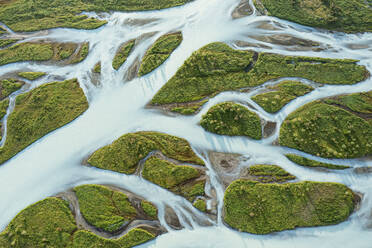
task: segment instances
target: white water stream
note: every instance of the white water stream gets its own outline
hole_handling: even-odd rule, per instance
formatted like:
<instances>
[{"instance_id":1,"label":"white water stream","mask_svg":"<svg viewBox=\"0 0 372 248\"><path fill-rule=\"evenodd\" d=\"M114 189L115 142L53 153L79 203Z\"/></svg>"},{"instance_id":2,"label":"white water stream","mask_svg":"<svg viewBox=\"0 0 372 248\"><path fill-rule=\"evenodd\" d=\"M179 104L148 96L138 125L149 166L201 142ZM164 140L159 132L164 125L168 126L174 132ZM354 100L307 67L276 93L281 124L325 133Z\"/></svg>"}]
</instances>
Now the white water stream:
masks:
<instances>
[{"instance_id":1,"label":"white water stream","mask_svg":"<svg viewBox=\"0 0 372 248\"><path fill-rule=\"evenodd\" d=\"M332 95L372 90L372 79L350 86L323 86L304 96L293 101L276 114L268 114L249 98L264 88L261 86L249 93L223 92L209 101L198 115L192 117L170 116L159 111L144 108L154 95L175 73L192 52L211 42L222 41L234 46L236 40L262 45L265 48L243 47L247 49L291 55L316 56L330 58L356 58L372 72L372 33L354 34L332 33L302 26L272 17L253 15L233 20L230 15L241 0L197 0L184 6L158 11L104 14L99 17L107 20L108 24L96 30L89 31L69 29L55 29L30 35L26 41L42 38L62 42L90 42L90 52L86 60L76 65L58 66L29 62L12 64L0 67L0 75L22 69L48 72L48 76L32 83L33 88L50 81L77 77L88 98L90 107L83 115L71 123L49 134L30 146L15 157L0 167L0 230L4 229L14 216L24 208L37 201L75 186L88 183L109 184L123 188L144 197L158 205L160 221L170 232L140 247L165 248L187 248L266 247L270 248L293 247L303 248L316 247L372 248L371 216L372 204L372 175L355 174L352 170L327 172L300 167L287 160L284 154L290 150L306 157L330 163L350 165L354 167L372 166L372 162L363 160L336 160L322 159L286 148L270 145L278 136L278 128L287 115L299 107L311 101ZM361 208L345 222L336 226L299 229L263 236L240 233L227 228L222 222L220 212L217 223L192 208L189 202L136 176L130 176L81 166L81 161L101 147L110 143L125 133L143 130L159 131L186 138L196 150L203 154L210 150L245 154L249 159L246 164L267 163L277 164L302 180L327 181L344 183L355 191L364 194ZM277 122L278 126L274 135L260 141L254 141L246 138L220 136L205 132L198 124L202 115L213 105L228 100L233 100L249 104L257 108L257 113L265 120ZM162 66L149 75L126 82L127 69L135 62L158 37L172 31L182 31L184 41ZM304 49L296 52L293 47L256 40L257 36L269 37L284 34L320 43L324 49L319 51ZM117 49L122 43L149 33L142 39L123 66L118 71L112 70L111 63ZM186 228L176 232L166 225L164 218L165 204L173 208ZM223 192L212 167L208 164L212 185L217 191L220 210ZM98 61L102 61L101 85L95 86L92 82L92 69ZM200 227L194 218L212 223L212 227ZM134 24L141 20L152 20L146 24ZM302 82L314 84L306 79ZM267 29L264 24L275 28Z\"/></svg>"}]
</instances>

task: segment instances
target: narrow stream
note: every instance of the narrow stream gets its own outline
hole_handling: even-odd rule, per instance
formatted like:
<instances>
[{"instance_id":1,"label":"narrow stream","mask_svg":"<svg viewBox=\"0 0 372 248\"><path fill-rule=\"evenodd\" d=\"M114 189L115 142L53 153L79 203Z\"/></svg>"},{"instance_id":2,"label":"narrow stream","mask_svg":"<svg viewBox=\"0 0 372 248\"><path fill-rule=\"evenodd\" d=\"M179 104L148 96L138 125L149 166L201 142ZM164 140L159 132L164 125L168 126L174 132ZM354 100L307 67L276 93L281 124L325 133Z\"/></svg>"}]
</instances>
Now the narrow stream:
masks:
<instances>
[{"instance_id":1,"label":"narrow stream","mask_svg":"<svg viewBox=\"0 0 372 248\"><path fill-rule=\"evenodd\" d=\"M32 82L32 88L51 81L77 77L89 101L90 107L84 114L71 123L49 134L30 146L0 167L0 230L4 229L15 215L30 204L78 185L90 183L114 185L130 191L155 203L159 209L161 223L169 232L139 247L164 248L189 248L264 247L270 248L293 247L299 248L316 247L341 247L370 248L372 243L372 174L355 174L352 170L330 172L303 168L291 162L283 155L292 149L271 145L277 139L280 125L287 115L310 101L334 95L372 90L372 78L355 85L329 85L317 88L312 92L293 101L276 114L268 114L249 98L261 90L263 85L248 93L224 92L211 99L196 116L187 117L166 115L158 110L144 108L154 95L175 73L192 52L211 42L222 41L236 48L277 53L287 55L299 55L332 58L345 58L356 59L372 73L372 33L356 34L332 33L299 25L273 17L261 16L255 11L252 15L238 19L232 19L231 14L241 0L197 0L184 6L158 11L104 14L98 17L107 20L108 24L96 30L79 30L60 28L28 35L24 41L43 39L61 42L90 42L90 51L88 57L77 65L61 66L28 62L11 64L0 67L0 74L24 69L47 72L48 76ZM194 209L188 201L140 178L82 166L81 162L97 149L110 143L125 133L145 130L164 132L187 139L196 151L206 155L209 150L245 154L249 159L245 165L266 163L277 164L301 180L307 180L344 183L354 191L363 194L361 208L342 224L327 227L303 228L262 236L246 234L231 230L222 223L221 210L215 222ZM221 136L206 132L198 124L203 114L213 105L228 100L254 106L262 119L277 123L277 129L273 135L260 141L254 141L246 138ZM159 36L174 31L181 31L184 38L183 42L162 66L148 75L128 81L128 71ZM320 43L322 49L301 49L282 44L275 44L264 39L283 34ZM116 72L111 65L116 51L122 43L138 37L142 38L124 65ZM177 232L165 224L164 209L166 205L171 206L177 214L185 229ZM353 167L372 166L372 161L354 159L346 160L322 159L296 151L291 151L316 160L338 164L347 164ZM206 160L213 187L217 193L220 210L222 205L223 190L212 168ZM100 85L93 85L92 67L101 60L102 66ZM239 41L262 46L240 46L234 41ZM212 226L206 227L198 224L194 217ZM301 81L313 85L317 83L301 79Z\"/></svg>"}]
</instances>

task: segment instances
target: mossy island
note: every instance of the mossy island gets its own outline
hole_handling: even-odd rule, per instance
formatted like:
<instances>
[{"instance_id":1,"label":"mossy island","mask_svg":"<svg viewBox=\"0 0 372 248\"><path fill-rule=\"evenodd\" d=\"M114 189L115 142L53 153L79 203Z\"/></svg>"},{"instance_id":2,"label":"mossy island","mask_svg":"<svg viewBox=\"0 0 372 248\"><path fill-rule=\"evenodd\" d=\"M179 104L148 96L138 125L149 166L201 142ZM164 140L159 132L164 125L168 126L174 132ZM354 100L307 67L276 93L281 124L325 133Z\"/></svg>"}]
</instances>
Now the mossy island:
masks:
<instances>
[{"instance_id":1,"label":"mossy island","mask_svg":"<svg viewBox=\"0 0 372 248\"><path fill-rule=\"evenodd\" d=\"M356 197L352 191L344 185L335 183L307 182L276 184L268 184L247 180L241 179L233 182L227 189L224 198L224 221L233 228L243 232L247 232L257 234L265 234L302 227L321 226L337 224L347 219L353 211L356 203Z\"/></svg>"},{"instance_id":2,"label":"mossy island","mask_svg":"<svg viewBox=\"0 0 372 248\"><path fill-rule=\"evenodd\" d=\"M222 135L237 136L246 136L258 140L262 138L262 133L261 120L259 116L255 113L247 109L247 107L231 102L225 102L216 105L209 109L207 113L203 116L200 125L206 130L210 132Z\"/></svg>"},{"instance_id":3,"label":"mossy island","mask_svg":"<svg viewBox=\"0 0 372 248\"><path fill-rule=\"evenodd\" d=\"M279 141L280 145L300 150L307 153L318 156L328 158L357 158L367 156L372 154L372 138L371 109L372 103L371 92L360 93L318 100L305 105L289 115L284 121L281 127Z\"/></svg>"},{"instance_id":4,"label":"mossy island","mask_svg":"<svg viewBox=\"0 0 372 248\"><path fill-rule=\"evenodd\" d=\"M278 79L282 77L299 77L313 81L322 84L354 84L366 79L370 75L364 66L357 65L355 60L343 59L329 59L310 57L284 56L284 55L265 53L257 53L252 51L242 50L236 50L223 43L218 43L209 44L193 53L185 62L171 79L159 90L150 103L151 106L160 106L167 109L188 114L196 112L194 109L199 107L205 103L208 99L223 91L236 91L253 87L263 84L269 80Z\"/></svg>"},{"instance_id":5,"label":"mossy island","mask_svg":"<svg viewBox=\"0 0 372 248\"><path fill-rule=\"evenodd\" d=\"M264 8L266 8L268 14L274 16L301 24L309 26L332 30L347 32L372 32L372 19L371 2L362 0L336 0L324 1L320 0L304 1L299 1L295 2L290 0L254 0L256 6L263 12L265 12Z\"/></svg>"},{"instance_id":6,"label":"mossy island","mask_svg":"<svg viewBox=\"0 0 372 248\"><path fill-rule=\"evenodd\" d=\"M14 111L8 116L8 122L7 137L4 146L0 150L0 163L3 163L34 142L50 132L61 127L74 120L88 108L88 103L86 98L76 79L72 79L61 82L56 82L45 84L26 93L17 96Z\"/></svg>"}]
</instances>

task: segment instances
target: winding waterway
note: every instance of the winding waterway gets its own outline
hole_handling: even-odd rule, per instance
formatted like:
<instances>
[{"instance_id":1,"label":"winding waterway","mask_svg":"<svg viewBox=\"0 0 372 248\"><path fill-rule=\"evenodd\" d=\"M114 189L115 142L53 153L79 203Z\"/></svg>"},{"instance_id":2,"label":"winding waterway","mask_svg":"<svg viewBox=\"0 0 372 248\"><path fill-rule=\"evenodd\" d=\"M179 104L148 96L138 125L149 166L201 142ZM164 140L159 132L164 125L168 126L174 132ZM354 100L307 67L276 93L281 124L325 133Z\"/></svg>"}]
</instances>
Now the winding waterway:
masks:
<instances>
[{"instance_id":1,"label":"winding waterway","mask_svg":"<svg viewBox=\"0 0 372 248\"><path fill-rule=\"evenodd\" d=\"M43 39L61 42L90 42L89 56L82 62L76 65L62 66L30 62L9 64L0 68L0 74L27 68L31 71L45 71L49 76L30 82L33 88L50 81L77 78L89 101L89 109L75 121L49 134L30 146L15 157L0 167L0 230L4 229L15 215L30 204L78 185L90 183L114 185L132 192L155 203L159 209L159 218L162 225L168 229L167 233L139 247L166 248L170 247L185 248L265 247L270 248L293 247L299 248L316 247L337 247L370 248L372 243L372 174L357 174L353 170L328 172L301 167L289 161L284 155L290 149L273 145L273 141L277 139L280 125L287 115L310 101L339 94L372 90L372 78L354 85L330 85L318 87L312 92L293 101L276 114L268 114L249 98L263 89L265 84L247 93L235 92L224 92L211 99L197 115L189 117L166 115L161 110L145 108L147 104L161 87L174 75L176 71L194 51L211 42L222 41L236 48L277 53L287 55L299 55L332 58L347 58L360 60L359 64L364 65L372 73L372 34L347 34L314 29L267 16L261 16L254 10L252 15L234 20L231 14L241 0L197 0L184 6L158 11L101 14L97 17L107 20L108 24L96 30L80 30L60 28L31 34L21 34L11 33L11 36L26 36L22 42ZM266 163L277 164L301 180L307 180L342 183L363 195L361 206L346 222L335 226L297 229L263 236L240 233L226 227L221 220L223 189L205 154L211 150L215 151L244 154L248 159L242 166ZM187 139L197 153L204 155L212 187L217 193L219 204L218 217L216 221L195 210L188 201L135 175L130 176L108 171L82 166L81 162L97 149L110 143L125 133L144 130L164 132ZM245 104L265 120L277 123L276 131L270 136L260 141L254 141L246 138L221 136L207 132L198 125L202 115L214 104L228 100ZM161 35L175 31L182 31L183 42L163 65L153 72L143 77L128 80L130 68ZM143 36L124 65L117 72L112 68L111 63L119 46L124 42ZM310 49L270 42L266 39L277 35L287 35L320 43L319 49ZM320 161L359 167L372 166L372 160L336 160L322 159L301 152L290 150L295 153ZM165 223L164 212L165 206L173 207L185 229L179 231L174 230ZM100 84L94 84L92 69L96 63L102 61ZM14 104L14 96L29 89L23 88L11 96L11 105ZM298 79L307 84L318 85L307 80ZM96 16L95 12L88 15Z\"/></svg>"}]
</instances>

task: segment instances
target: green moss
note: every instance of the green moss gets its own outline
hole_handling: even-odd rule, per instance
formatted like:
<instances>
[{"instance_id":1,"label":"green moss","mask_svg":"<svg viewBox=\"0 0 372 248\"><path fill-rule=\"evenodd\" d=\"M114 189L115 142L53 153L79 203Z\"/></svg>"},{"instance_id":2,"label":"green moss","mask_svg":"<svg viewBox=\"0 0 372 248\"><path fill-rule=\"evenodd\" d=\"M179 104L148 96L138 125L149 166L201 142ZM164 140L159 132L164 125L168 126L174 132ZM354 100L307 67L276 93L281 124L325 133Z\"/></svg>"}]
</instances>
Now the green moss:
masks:
<instances>
[{"instance_id":1,"label":"green moss","mask_svg":"<svg viewBox=\"0 0 372 248\"><path fill-rule=\"evenodd\" d=\"M120 11L128 11L151 10L167 8L181 5L191 1L189 0L125 0L110 1L92 0L69 0L67 5L65 0L56 0L52 1L46 0L31 1L27 0L13 0L0 4L0 21L4 23L13 30L18 32L27 31L33 31L60 27L90 29L94 29L104 25L106 21L99 20L83 15L77 15L83 12L93 11L97 12Z\"/></svg>"},{"instance_id":2,"label":"green moss","mask_svg":"<svg viewBox=\"0 0 372 248\"><path fill-rule=\"evenodd\" d=\"M17 39L0 39L0 48L2 48L12 44L18 41Z\"/></svg>"},{"instance_id":3,"label":"green moss","mask_svg":"<svg viewBox=\"0 0 372 248\"><path fill-rule=\"evenodd\" d=\"M350 166L338 165L320 162L305 158L295 154L286 154L286 157L293 162L302 166L311 167L321 167L331 169L343 170L344 169L350 168Z\"/></svg>"},{"instance_id":4,"label":"green moss","mask_svg":"<svg viewBox=\"0 0 372 248\"><path fill-rule=\"evenodd\" d=\"M8 122L7 138L5 142L4 147L0 149L0 162L3 163L28 146L48 133L72 121L84 112L88 107L88 103L83 92L76 79L46 84L34 89L27 93L17 96L14 111L9 115Z\"/></svg>"},{"instance_id":5,"label":"green moss","mask_svg":"<svg viewBox=\"0 0 372 248\"><path fill-rule=\"evenodd\" d=\"M130 230L127 234L122 237L118 239L106 239L98 236L90 232L82 230L77 231L73 237L72 245L68 246L68 248L95 248L99 247L110 248L130 248L146 242L156 237L150 233L142 229L135 228L135 229Z\"/></svg>"},{"instance_id":6,"label":"green moss","mask_svg":"<svg viewBox=\"0 0 372 248\"><path fill-rule=\"evenodd\" d=\"M333 30L336 30L350 32L372 32L372 14L371 7L366 0L332 0L326 1L320 0L304 1L282 0L261 0L262 3L271 15L305 25Z\"/></svg>"},{"instance_id":7,"label":"green moss","mask_svg":"<svg viewBox=\"0 0 372 248\"><path fill-rule=\"evenodd\" d=\"M80 48L76 55L74 57L71 62L72 64L81 62L82 61L86 58L89 52L89 43L87 42L85 43L83 43Z\"/></svg>"},{"instance_id":8,"label":"green moss","mask_svg":"<svg viewBox=\"0 0 372 248\"><path fill-rule=\"evenodd\" d=\"M296 149L318 156L330 158L353 158L360 157L372 154L372 126L365 120L339 107L323 103L319 101L315 101L304 106L289 115L282 124L280 131L279 143L284 146Z\"/></svg>"},{"instance_id":9,"label":"green moss","mask_svg":"<svg viewBox=\"0 0 372 248\"><path fill-rule=\"evenodd\" d=\"M262 134L261 121L259 117L256 113L249 111L246 107L230 102L225 102L216 105L211 108L202 118L200 123L203 128L210 132L211 132L223 135L236 136L247 136L257 140L262 138Z\"/></svg>"},{"instance_id":10,"label":"green moss","mask_svg":"<svg viewBox=\"0 0 372 248\"><path fill-rule=\"evenodd\" d=\"M0 244L3 243L7 245L0 247L32 248L39 247L56 247L65 248L69 242L74 231L77 229L75 221L66 201L56 198L47 198L28 207L19 213L11 222L6 229L1 235L0 240Z\"/></svg>"},{"instance_id":11,"label":"green moss","mask_svg":"<svg viewBox=\"0 0 372 248\"><path fill-rule=\"evenodd\" d=\"M137 73L141 76L145 75L151 72L165 62L174 50L181 44L182 40L182 33L175 33L173 34L168 34L163 36L158 39L146 53L144 57L140 66L139 73Z\"/></svg>"},{"instance_id":12,"label":"green moss","mask_svg":"<svg viewBox=\"0 0 372 248\"><path fill-rule=\"evenodd\" d=\"M135 44L135 40L131 40L126 43L123 44L118 50L114 58L112 63L112 67L116 70L118 70L124 63L127 59L131 52Z\"/></svg>"},{"instance_id":13,"label":"green moss","mask_svg":"<svg viewBox=\"0 0 372 248\"><path fill-rule=\"evenodd\" d=\"M176 73L160 90L152 99L151 104L156 105L175 103L182 103L196 101L223 91L236 90L247 87L260 85L269 80L284 77L301 77L321 83L330 84L353 84L361 81L368 77L368 72L364 66L356 65L354 60L343 60L301 57L286 56L274 54L262 53L256 55L251 51L243 51L235 50L223 43L212 43L202 48L195 52L186 60L184 64ZM254 61L257 55L257 62Z\"/></svg>"},{"instance_id":14,"label":"green moss","mask_svg":"<svg viewBox=\"0 0 372 248\"><path fill-rule=\"evenodd\" d=\"M273 113L277 112L281 109L287 104L294 99L300 96L302 96L312 91L314 89L311 87L296 81L284 81L279 84L268 88L275 90L269 92L263 93L252 97L252 100L262 107L266 112Z\"/></svg>"},{"instance_id":15,"label":"green moss","mask_svg":"<svg viewBox=\"0 0 372 248\"><path fill-rule=\"evenodd\" d=\"M353 211L354 207L353 197L353 192L344 185L335 183L304 182L298 183L276 184L263 184L246 180L237 180L231 184L225 192L224 201L224 219L226 223L232 227L241 231L259 234L263 234L302 227L330 225L339 223L346 220Z\"/></svg>"},{"instance_id":16,"label":"green moss","mask_svg":"<svg viewBox=\"0 0 372 248\"><path fill-rule=\"evenodd\" d=\"M3 119L3 118L6 114L7 110L9 106L9 100L7 99L5 100L0 101L0 120Z\"/></svg>"},{"instance_id":17,"label":"green moss","mask_svg":"<svg viewBox=\"0 0 372 248\"><path fill-rule=\"evenodd\" d=\"M189 182L198 178L201 176L201 171L193 167L185 165L177 165L165 160L152 156L145 162L144 167L142 173L142 177L154 183L175 193L183 196L191 201L198 195L204 195L204 188L202 185L206 182L190 183Z\"/></svg>"},{"instance_id":18,"label":"green moss","mask_svg":"<svg viewBox=\"0 0 372 248\"><path fill-rule=\"evenodd\" d=\"M136 209L131 204L127 196L121 192L115 191L103 186L95 185L85 185L74 188L79 204L81 213L88 223L98 228L108 232L114 232L119 230L125 223L134 219L137 213Z\"/></svg>"},{"instance_id":19,"label":"green moss","mask_svg":"<svg viewBox=\"0 0 372 248\"><path fill-rule=\"evenodd\" d=\"M248 174L252 176L257 178L258 180L259 181L263 183L284 182L296 179L296 177L292 175L280 167L276 165L251 165L248 170Z\"/></svg>"},{"instance_id":20,"label":"green moss","mask_svg":"<svg viewBox=\"0 0 372 248\"><path fill-rule=\"evenodd\" d=\"M368 91L370 92L364 92L345 95L343 95L328 99L325 100L326 103L344 106L349 109L356 112L366 114L371 114L372 112L372 91Z\"/></svg>"},{"instance_id":21,"label":"green moss","mask_svg":"<svg viewBox=\"0 0 372 248\"><path fill-rule=\"evenodd\" d=\"M201 101L194 103L181 106L179 106L171 108L171 111L174 112L184 115L192 115L196 113L201 107L203 105L207 102L208 102L208 100L205 100Z\"/></svg>"},{"instance_id":22,"label":"green moss","mask_svg":"<svg viewBox=\"0 0 372 248\"><path fill-rule=\"evenodd\" d=\"M35 80L47 74L43 72L21 72L17 74L19 75L18 76L25 78L32 81L33 80Z\"/></svg>"},{"instance_id":23,"label":"green moss","mask_svg":"<svg viewBox=\"0 0 372 248\"><path fill-rule=\"evenodd\" d=\"M177 165L165 160L160 159L152 156L145 162L144 167L142 173L143 178L144 178L162 187L167 189L171 189L179 185L192 179L199 178L200 174L199 170L191 166Z\"/></svg>"},{"instance_id":24,"label":"green moss","mask_svg":"<svg viewBox=\"0 0 372 248\"><path fill-rule=\"evenodd\" d=\"M54 56L53 55L53 60L56 61L64 60L70 57L76 50L78 46L78 44L74 43L54 43L52 44L53 48Z\"/></svg>"},{"instance_id":25,"label":"green moss","mask_svg":"<svg viewBox=\"0 0 372 248\"><path fill-rule=\"evenodd\" d=\"M207 210L206 201L203 199L197 199L193 204L193 206L203 212L206 212Z\"/></svg>"},{"instance_id":26,"label":"green moss","mask_svg":"<svg viewBox=\"0 0 372 248\"><path fill-rule=\"evenodd\" d=\"M156 206L155 206L150 202L143 200L141 202L141 206L146 215L147 215L151 218L153 219L157 219L158 214L158 210L157 210Z\"/></svg>"},{"instance_id":27,"label":"green moss","mask_svg":"<svg viewBox=\"0 0 372 248\"><path fill-rule=\"evenodd\" d=\"M44 61L52 59L53 53L52 45L46 43L42 44L34 43L21 43L12 46L6 49L0 50L0 65L3 65L16 62L27 61Z\"/></svg>"},{"instance_id":28,"label":"green moss","mask_svg":"<svg viewBox=\"0 0 372 248\"><path fill-rule=\"evenodd\" d=\"M94 66L93 71L96 73L101 73L101 62L99 62Z\"/></svg>"},{"instance_id":29,"label":"green moss","mask_svg":"<svg viewBox=\"0 0 372 248\"><path fill-rule=\"evenodd\" d=\"M95 152L89 159L88 163L93 166L100 168L128 174L133 174L136 170L138 163L143 159L151 152L159 149L162 153L170 158L185 162L193 163L195 164L204 165L203 161L195 154L186 140L173 136L161 133L153 132L138 132L136 133L131 133L124 135L110 145L104 147Z\"/></svg>"},{"instance_id":30,"label":"green moss","mask_svg":"<svg viewBox=\"0 0 372 248\"><path fill-rule=\"evenodd\" d=\"M0 80L0 85L1 89L0 94L0 100L2 100L4 99L14 92L20 89L24 84L25 83L16 79L8 78L10 79L6 79Z\"/></svg>"}]
</instances>

